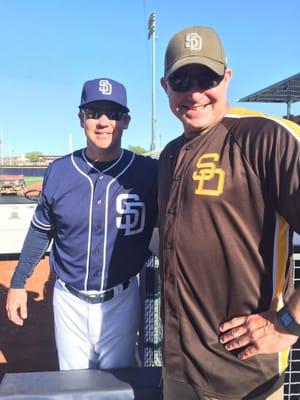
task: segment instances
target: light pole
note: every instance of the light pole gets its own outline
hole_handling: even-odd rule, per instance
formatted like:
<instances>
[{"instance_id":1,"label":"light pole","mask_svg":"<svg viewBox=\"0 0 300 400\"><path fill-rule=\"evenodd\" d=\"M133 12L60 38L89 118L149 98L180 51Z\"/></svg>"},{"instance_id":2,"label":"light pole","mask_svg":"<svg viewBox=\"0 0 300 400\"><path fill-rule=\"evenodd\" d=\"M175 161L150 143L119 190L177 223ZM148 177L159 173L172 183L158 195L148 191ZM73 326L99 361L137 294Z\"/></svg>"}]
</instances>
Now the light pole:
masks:
<instances>
[{"instance_id":1,"label":"light pole","mask_svg":"<svg viewBox=\"0 0 300 400\"><path fill-rule=\"evenodd\" d=\"M150 15L148 23L148 39L152 39L152 131L151 140L150 151L154 151L156 148L156 111L155 96L156 98L155 91L155 79L156 81L155 72L155 41L157 37L156 36L156 16L154 11Z\"/></svg>"},{"instance_id":2,"label":"light pole","mask_svg":"<svg viewBox=\"0 0 300 400\"><path fill-rule=\"evenodd\" d=\"M0 150L0 154L1 160L0 158L1 166L3 165L3 128L0 128L0 146L1 146Z\"/></svg>"}]
</instances>

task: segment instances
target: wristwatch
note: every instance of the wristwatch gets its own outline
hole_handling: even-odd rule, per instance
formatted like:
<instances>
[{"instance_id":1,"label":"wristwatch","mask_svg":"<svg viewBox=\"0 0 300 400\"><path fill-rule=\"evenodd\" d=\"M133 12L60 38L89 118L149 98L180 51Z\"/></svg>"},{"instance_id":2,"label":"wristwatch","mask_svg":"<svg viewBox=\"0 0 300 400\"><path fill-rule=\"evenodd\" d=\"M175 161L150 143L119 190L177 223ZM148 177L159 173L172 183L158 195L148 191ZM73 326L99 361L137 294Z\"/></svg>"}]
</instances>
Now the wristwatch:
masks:
<instances>
[{"instance_id":1,"label":"wristwatch","mask_svg":"<svg viewBox=\"0 0 300 400\"><path fill-rule=\"evenodd\" d=\"M277 312L277 317L281 324L285 329L288 333L298 336L300 336L300 324L298 324L290 313L286 306L285 306Z\"/></svg>"}]
</instances>

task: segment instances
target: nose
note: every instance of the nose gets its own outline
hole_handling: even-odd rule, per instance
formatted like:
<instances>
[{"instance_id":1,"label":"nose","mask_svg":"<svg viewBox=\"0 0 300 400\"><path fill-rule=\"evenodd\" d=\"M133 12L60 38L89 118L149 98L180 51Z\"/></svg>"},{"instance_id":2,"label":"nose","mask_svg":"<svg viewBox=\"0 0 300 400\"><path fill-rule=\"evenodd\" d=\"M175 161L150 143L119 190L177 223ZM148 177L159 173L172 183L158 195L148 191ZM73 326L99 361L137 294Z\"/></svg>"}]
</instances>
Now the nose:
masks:
<instances>
[{"instance_id":1,"label":"nose","mask_svg":"<svg viewBox=\"0 0 300 400\"><path fill-rule=\"evenodd\" d=\"M189 92L189 96L192 101L196 102L203 98L205 90L198 88L194 87L196 88L192 88Z\"/></svg>"},{"instance_id":2,"label":"nose","mask_svg":"<svg viewBox=\"0 0 300 400\"><path fill-rule=\"evenodd\" d=\"M99 117L97 121L97 124L102 126L106 126L108 125L110 120L109 119L105 113L102 113Z\"/></svg>"}]
</instances>

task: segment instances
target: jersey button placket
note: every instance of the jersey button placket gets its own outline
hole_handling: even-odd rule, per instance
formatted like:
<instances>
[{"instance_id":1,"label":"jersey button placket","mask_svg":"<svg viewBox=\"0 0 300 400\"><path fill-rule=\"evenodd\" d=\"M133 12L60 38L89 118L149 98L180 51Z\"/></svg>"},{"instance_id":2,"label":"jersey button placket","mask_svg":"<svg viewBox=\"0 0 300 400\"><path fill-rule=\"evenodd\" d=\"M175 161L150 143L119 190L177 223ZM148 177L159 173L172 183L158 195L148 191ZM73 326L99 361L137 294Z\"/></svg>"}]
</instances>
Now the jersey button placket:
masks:
<instances>
[{"instance_id":1,"label":"jersey button placket","mask_svg":"<svg viewBox=\"0 0 300 400\"><path fill-rule=\"evenodd\" d=\"M173 243L171 241L167 241L165 245L165 249L169 250L173 249Z\"/></svg>"},{"instance_id":2,"label":"jersey button placket","mask_svg":"<svg viewBox=\"0 0 300 400\"><path fill-rule=\"evenodd\" d=\"M171 206L168 211L168 214L172 215L176 215L176 207L172 206Z\"/></svg>"},{"instance_id":3,"label":"jersey button placket","mask_svg":"<svg viewBox=\"0 0 300 400\"><path fill-rule=\"evenodd\" d=\"M187 151L193 148L194 147L190 144L188 144L187 146L186 144L185 150Z\"/></svg>"},{"instance_id":4,"label":"jersey button placket","mask_svg":"<svg viewBox=\"0 0 300 400\"><path fill-rule=\"evenodd\" d=\"M175 182L179 182L181 178L181 175L177 175L173 177L173 181Z\"/></svg>"},{"instance_id":5,"label":"jersey button placket","mask_svg":"<svg viewBox=\"0 0 300 400\"><path fill-rule=\"evenodd\" d=\"M94 184L93 204L92 209L92 226L90 248L90 256L89 275L89 279L90 283L98 282L102 272L103 254L102 250L103 246L104 218L104 213L105 211L103 205L104 205L105 185L105 176L99 174L95 177Z\"/></svg>"}]
</instances>

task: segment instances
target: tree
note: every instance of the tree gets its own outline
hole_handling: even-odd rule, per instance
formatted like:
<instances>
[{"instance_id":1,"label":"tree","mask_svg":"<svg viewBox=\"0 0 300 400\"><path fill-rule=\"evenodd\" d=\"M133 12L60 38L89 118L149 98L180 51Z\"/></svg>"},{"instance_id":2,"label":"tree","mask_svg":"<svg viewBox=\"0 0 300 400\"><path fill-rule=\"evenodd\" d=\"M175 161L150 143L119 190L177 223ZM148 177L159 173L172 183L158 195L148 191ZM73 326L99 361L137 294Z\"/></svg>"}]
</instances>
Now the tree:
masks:
<instances>
[{"instance_id":1,"label":"tree","mask_svg":"<svg viewBox=\"0 0 300 400\"><path fill-rule=\"evenodd\" d=\"M128 147L128 151L129 150L135 153L140 155L145 153L148 151L143 148L139 146L135 146L129 145Z\"/></svg>"},{"instance_id":2,"label":"tree","mask_svg":"<svg viewBox=\"0 0 300 400\"><path fill-rule=\"evenodd\" d=\"M30 162L34 163L40 161L40 159L43 155L43 153L39 151L33 151L26 153L25 156Z\"/></svg>"}]
</instances>

